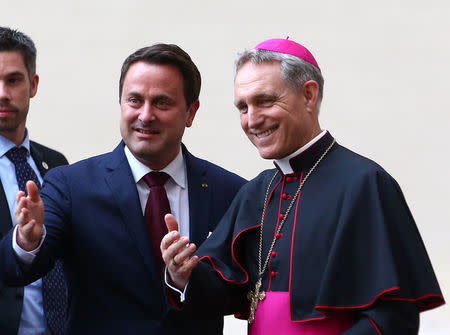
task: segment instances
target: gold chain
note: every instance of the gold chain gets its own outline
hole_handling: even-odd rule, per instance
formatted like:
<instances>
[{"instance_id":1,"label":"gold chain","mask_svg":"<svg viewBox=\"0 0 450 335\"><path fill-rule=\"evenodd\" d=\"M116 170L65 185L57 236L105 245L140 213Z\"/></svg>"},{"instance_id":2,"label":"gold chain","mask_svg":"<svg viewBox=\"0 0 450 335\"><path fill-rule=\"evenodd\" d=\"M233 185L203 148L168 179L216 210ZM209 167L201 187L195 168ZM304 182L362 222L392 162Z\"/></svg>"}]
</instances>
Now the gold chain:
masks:
<instances>
[{"instance_id":1,"label":"gold chain","mask_svg":"<svg viewBox=\"0 0 450 335\"><path fill-rule=\"evenodd\" d=\"M263 267L261 267L262 257L263 233L263 229L264 219L268 204L268 200L270 191L270 187L278 173L278 171L276 171L271 180L267 188L265 198L264 205L261 218L260 229L260 238L258 258L258 267L260 279L265 271L267 266L277 238L276 237L280 232L286 219L298 196L305 182L321 161L326 155L335 143L335 138L329 146L313 166L302 180L284 215L282 220L276 230Z\"/></svg>"}]
</instances>

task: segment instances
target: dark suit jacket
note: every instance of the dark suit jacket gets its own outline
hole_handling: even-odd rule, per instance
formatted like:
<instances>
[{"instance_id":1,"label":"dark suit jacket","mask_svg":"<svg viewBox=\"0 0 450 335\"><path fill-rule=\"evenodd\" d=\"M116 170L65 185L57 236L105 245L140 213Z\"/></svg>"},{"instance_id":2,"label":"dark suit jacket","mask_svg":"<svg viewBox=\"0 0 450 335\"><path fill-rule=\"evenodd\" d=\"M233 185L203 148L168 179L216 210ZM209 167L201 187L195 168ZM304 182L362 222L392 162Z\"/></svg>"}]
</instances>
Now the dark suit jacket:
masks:
<instances>
[{"instance_id":1,"label":"dark suit jacket","mask_svg":"<svg viewBox=\"0 0 450 335\"><path fill-rule=\"evenodd\" d=\"M0 280L0 333L3 335L16 335L18 330L21 314L23 302L23 287L16 288L4 286ZM68 162L62 154L30 140L30 149L31 155L37 166L41 175L44 176L48 170L54 167L68 164ZM12 222L6 196L7 189L5 190L0 179L0 238L8 233L12 226Z\"/></svg>"},{"instance_id":2,"label":"dark suit jacket","mask_svg":"<svg viewBox=\"0 0 450 335\"><path fill-rule=\"evenodd\" d=\"M56 258L62 258L68 280L70 297L69 332L73 334L173 334L181 331L185 334L216 334L222 332L222 319L197 323L169 309L165 296L160 274L156 273L151 249L133 176L121 143L113 152L88 159L66 167L57 168L47 174L41 194L45 203L47 236L38 255L30 268L21 270L13 256L10 235L0 243L0 276L15 284L32 281L46 273ZM234 196L246 180L206 161L194 157L183 147L187 167L189 198L191 240L200 244L214 228L230 204Z\"/></svg>"}]
</instances>

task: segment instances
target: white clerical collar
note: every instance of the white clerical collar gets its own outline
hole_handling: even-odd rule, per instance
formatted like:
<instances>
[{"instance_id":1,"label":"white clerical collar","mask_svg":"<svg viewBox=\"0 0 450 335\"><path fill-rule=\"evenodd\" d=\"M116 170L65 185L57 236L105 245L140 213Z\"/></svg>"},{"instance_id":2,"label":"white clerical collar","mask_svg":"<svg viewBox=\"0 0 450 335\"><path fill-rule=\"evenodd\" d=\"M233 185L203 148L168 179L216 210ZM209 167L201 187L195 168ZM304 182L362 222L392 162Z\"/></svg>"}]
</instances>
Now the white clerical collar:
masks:
<instances>
[{"instance_id":1,"label":"white clerical collar","mask_svg":"<svg viewBox=\"0 0 450 335\"><path fill-rule=\"evenodd\" d=\"M160 171L167 173L183 190L186 186L186 172L184 158L181 148L176 158ZM139 161L131 152L127 146L125 146L124 151L132 172L135 182L138 183L147 173L152 171L151 169Z\"/></svg>"},{"instance_id":2,"label":"white clerical collar","mask_svg":"<svg viewBox=\"0 0 450 335\"><path fill-rule=\"evenodd\" d=\"M315 137L310 141L299 149L293 153L281 159L275 160L274 159L274 164L276 164L283 174L286 175L294 173L294 172L290 164L290 159L297 156L313 145L315 143L327 133L327 130L323 130L320 134Z\"/></svg>"}]
</instances>

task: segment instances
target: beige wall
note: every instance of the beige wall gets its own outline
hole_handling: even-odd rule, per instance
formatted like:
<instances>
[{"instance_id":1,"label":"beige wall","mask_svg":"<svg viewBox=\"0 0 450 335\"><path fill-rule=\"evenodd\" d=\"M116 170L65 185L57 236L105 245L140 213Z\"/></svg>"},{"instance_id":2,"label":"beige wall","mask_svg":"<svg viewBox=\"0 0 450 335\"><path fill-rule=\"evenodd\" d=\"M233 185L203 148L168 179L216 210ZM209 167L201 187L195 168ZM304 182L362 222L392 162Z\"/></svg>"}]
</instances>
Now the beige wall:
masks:
<instances>
[{"instance_id":1,"label":"beige wall","mask_svg":"<svg viewBox=\"0 0 450 335\"><path fill-rule=\"evenodd\" d=\"M236 51L250 47L267 38L287 36L309 47L321 66L325 79L325 95L321 113L321 125L330 130L340 143L375 160L396 178L402 187L428 250L445 296L450 295L450 263L448 258L450 233L450 186L448 136L450 105L449 99L450 51L448 34L450 30L450 6L448 1L405 1L383 0L369 3L355 0L339 1L210 1L174 1L157 3L149 0L107 1L34 1L2 1L0 24L17 28L27 33L35 40L38 50L38 72L41 77L39 91L31 106L29 124L32 138L65 152L71 162L113 149L120 139L119 128L118 82L120 66L126 56L140 47L158 42L169 42L178 44L190 53L202 73L203 83L201 106L193 127L185 134L185 142L193 153L213 161L248 178L252 177L272 163L260 159L240 130L238 113L233 106L233 62ZM421 334L437 335L448 334L450 330L449 306L422 314ZM245 323L227 319L226 334L245 334Z\"/></svg>"}]
</instances>

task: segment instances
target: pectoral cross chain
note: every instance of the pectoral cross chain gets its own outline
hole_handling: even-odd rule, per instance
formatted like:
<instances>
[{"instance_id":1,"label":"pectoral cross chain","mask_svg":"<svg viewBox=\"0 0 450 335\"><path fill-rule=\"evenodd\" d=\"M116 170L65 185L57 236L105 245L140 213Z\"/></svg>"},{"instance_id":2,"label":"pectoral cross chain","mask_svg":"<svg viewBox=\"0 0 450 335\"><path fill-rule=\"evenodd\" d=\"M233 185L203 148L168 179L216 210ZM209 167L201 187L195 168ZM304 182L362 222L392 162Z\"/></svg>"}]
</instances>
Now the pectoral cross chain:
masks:
<instances>
[{"instance_id":1,"label":"pectoral cross chain","mask_svg":"<svg viewBox=\"0 0 450 335\"><path fill-rule=\"evenodd\" d=\"M250 302L250 312L249 316L248 321L249 324L253 323L257 306L258 306L259 301L260 301L264 300L265 296L265 292L260 290L262 283L260 278L256 283L255 288L255 290L253 291L248 292L247 297L247 298Z\"/></svg>"}]
</instances>

